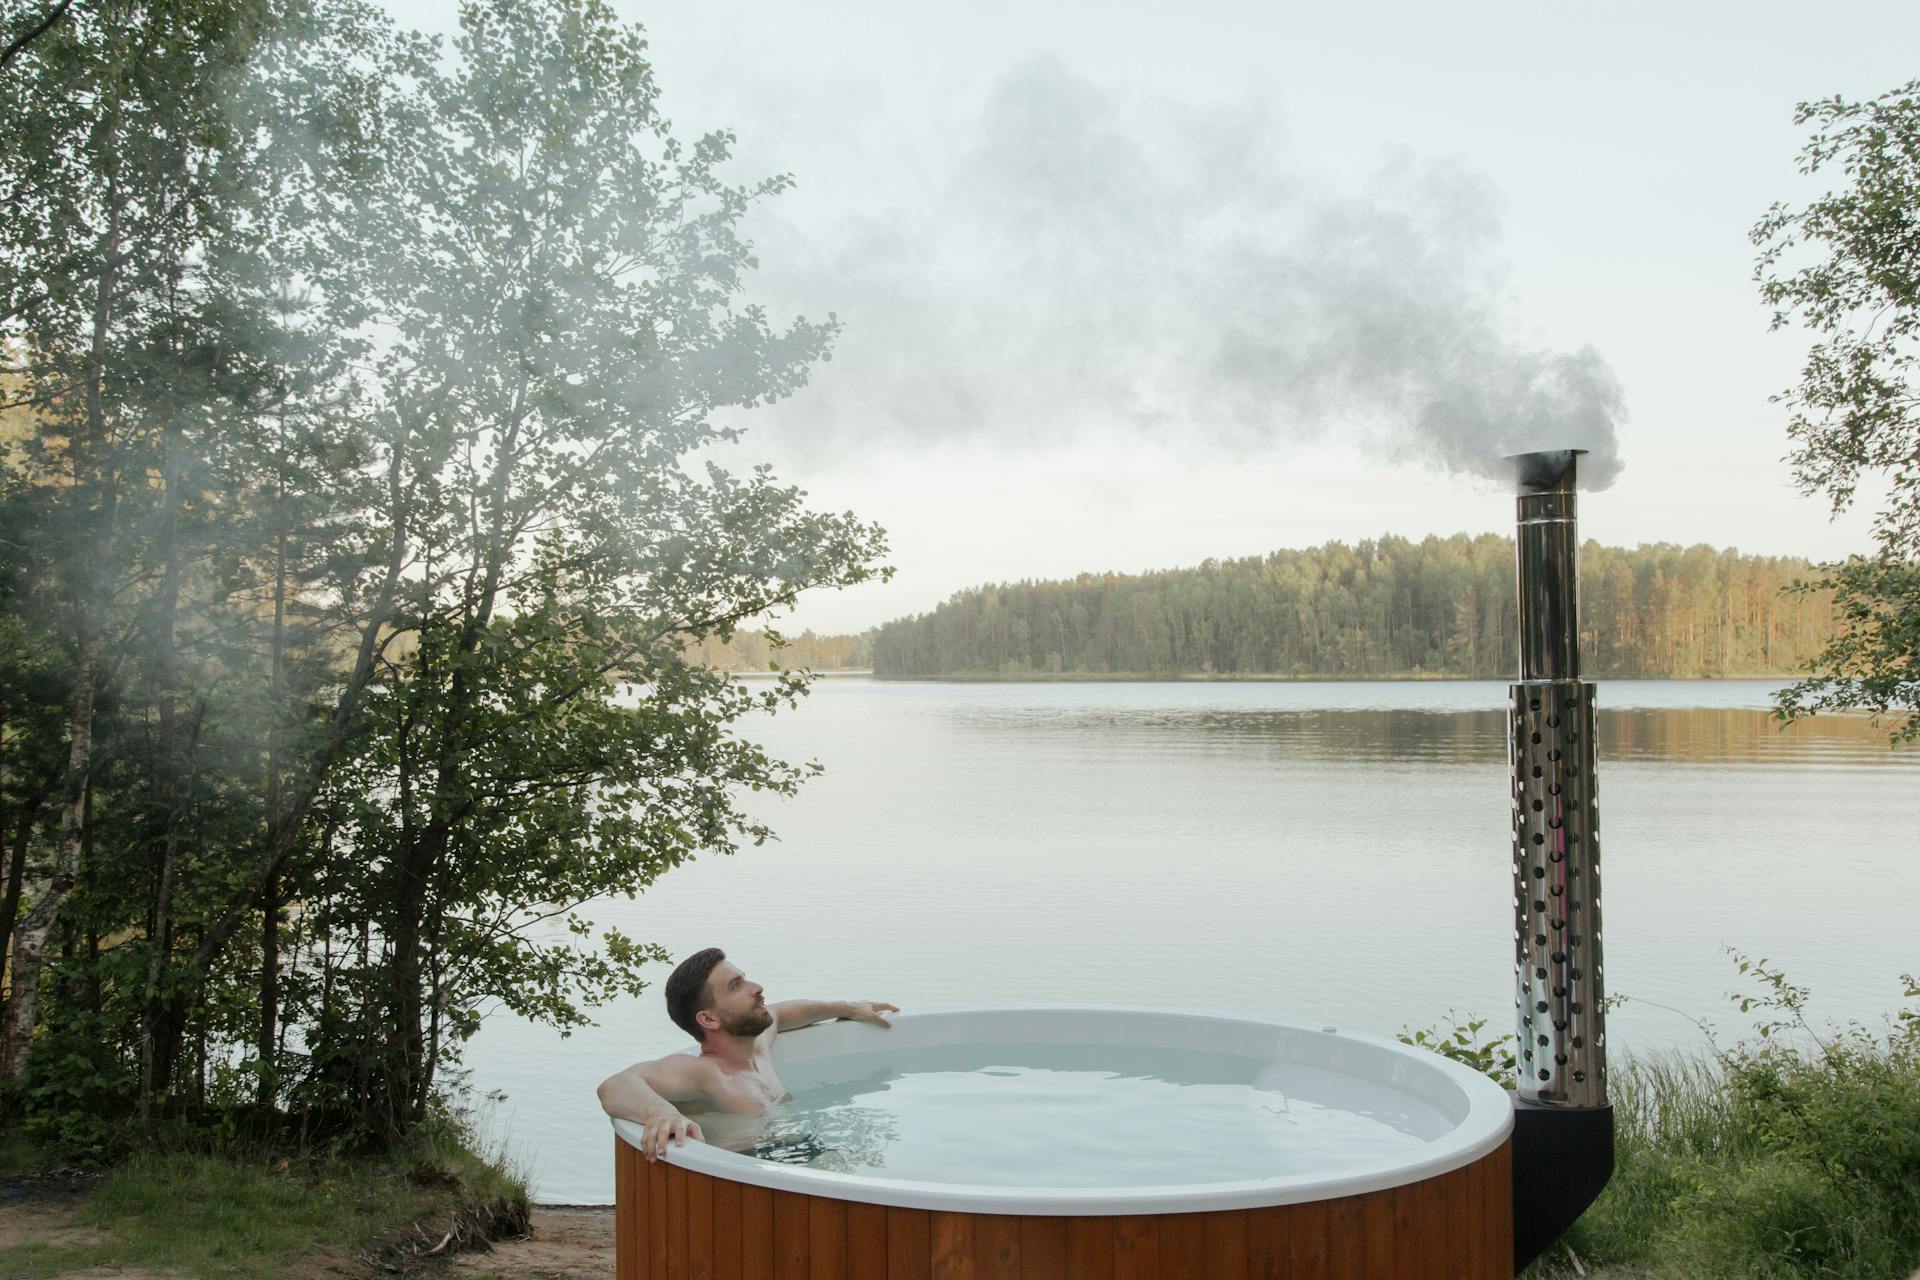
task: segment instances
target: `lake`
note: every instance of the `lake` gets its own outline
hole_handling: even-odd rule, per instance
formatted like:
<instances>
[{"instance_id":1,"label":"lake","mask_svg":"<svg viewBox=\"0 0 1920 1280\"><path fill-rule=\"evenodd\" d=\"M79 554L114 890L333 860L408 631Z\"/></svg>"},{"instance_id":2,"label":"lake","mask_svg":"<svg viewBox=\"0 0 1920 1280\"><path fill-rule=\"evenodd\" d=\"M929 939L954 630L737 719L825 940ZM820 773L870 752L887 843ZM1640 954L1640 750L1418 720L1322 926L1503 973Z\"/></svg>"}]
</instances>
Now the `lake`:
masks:
<instances>
[{"instance_id":1,"label":"lake","mask_svg":"<svg viewBox=\"0 0 1920 1280\"><path fill-rule=\"evenodd\" d=\"M753 797L781 841L681 867L639 898L594 904L585 914L681 956L717 944L767 989L767 998L885 999L906 1008L1074 1002L1235 1011L1389 1034L1441 1021L1451 1009L1511 1030L1512 969L1504 683L924 683L824 678L801 708L751 730L774 752L826 766L793 800ZM1599 803L1608 990L1629 998L1608 1020L1612 1052L1705 1044L1690 1018L1707 1018L1730 1040L1747 1026L1725 996L1737 983L1727 946L1769 960L1811 991L1817 1017L1877 1022L1900 1004L1899 974L1920 968L1914 913L1920 898L1920 749L1892 750L1863 717L1824 717L1783 728L1768 715L1769 681L1601 682ZM468 1049L472 1086L507 1095L485 1113L545 1202L611 1202L613 1137L593 1090L608 1073L686 1043L665 1016L659 981L645 995L600 1009L599 1026L567 1037L495 1014Z\"/></svg>"}]
</instances>

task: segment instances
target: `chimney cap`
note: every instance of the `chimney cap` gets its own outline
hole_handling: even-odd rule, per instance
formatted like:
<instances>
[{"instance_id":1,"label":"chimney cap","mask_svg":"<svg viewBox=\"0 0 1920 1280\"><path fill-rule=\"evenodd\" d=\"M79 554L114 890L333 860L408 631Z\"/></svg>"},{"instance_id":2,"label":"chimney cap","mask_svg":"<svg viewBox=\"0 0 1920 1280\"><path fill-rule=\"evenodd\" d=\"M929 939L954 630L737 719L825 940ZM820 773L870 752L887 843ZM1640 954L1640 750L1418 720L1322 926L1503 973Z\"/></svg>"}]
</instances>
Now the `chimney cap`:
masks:
<instances>
[{"instance_id":1,"label":"chimney cap","mask_svg":"<svg viewBox=\"0 0 1920 1280\"><path fill-rule=\"evenodd\" d=\"M1518 453L1506 456L1505 460L1514 464L1517 493L1540 491L1569 490L1576 488L1577 460L1589 452L1585 449L1575 448Z\"/></svg>"}]
</instances>

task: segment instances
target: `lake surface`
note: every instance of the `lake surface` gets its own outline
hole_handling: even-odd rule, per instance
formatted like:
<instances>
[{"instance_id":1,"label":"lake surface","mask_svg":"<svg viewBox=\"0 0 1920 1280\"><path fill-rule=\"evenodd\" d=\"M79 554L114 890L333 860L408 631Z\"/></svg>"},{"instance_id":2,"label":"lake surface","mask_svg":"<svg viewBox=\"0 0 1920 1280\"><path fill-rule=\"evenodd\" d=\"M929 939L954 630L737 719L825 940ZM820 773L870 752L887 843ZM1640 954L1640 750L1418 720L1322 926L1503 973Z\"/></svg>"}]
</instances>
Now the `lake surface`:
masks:
<instances>
[{"instance_id":1,"label":"lake surface","mask_svg":"<svg viewBox=\"0 0 1920 1280\"><path fill-rule=\"evenodd\" d=\"M1510 1031L1512 1004L1511 903L1503 682L999 684L890 682L840 676L821 681L801 709L755 725L753 734L778 753L827 767L792 800L753 797L782 840L678 869L639 898L595 904L585 914L680 956L716 944L767 988L767 998L885 999L906 1008L1081 1002L1217 1010L1330 1023L1385 1035L1438 1022L1452 1009ZM1770 682L1611 682L1599 684L1599 801L1608 990L1629 998L1608 1020L1612 1051L1705 1044L1690 1018L1709 1018L1729 1041L1747 1025L1725 997L1737 980L1726 946L1769 960L1811 991L1817 1017L1877 1022L1900 1004L1899 974L1919 969L1920 749L1891 750L1862 717L1823 717L1782 729L1767 713ZM544 1202L610 1202L613 1136L593 1093L606 1074L686 1043L663 1013L662 969L648 993L599 1010L599 1026L567 1037L496 1014L468 1050L473 1087L507 1095L488 1115Z\"/></svg>"}]
</instances>

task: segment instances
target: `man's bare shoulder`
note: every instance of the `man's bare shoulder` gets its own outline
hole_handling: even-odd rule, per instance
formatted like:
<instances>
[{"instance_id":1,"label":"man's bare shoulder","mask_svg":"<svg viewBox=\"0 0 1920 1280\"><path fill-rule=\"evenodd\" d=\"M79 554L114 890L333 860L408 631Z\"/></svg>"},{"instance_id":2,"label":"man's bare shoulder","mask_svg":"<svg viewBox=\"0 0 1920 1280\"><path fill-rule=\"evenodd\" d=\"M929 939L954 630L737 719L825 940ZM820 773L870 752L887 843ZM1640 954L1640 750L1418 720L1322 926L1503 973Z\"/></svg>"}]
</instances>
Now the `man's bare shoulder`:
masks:
<instances>
[{"instance_id":1,"label":"man's bare shoulder","mask_svg":"<svg viewBox=\"0 0 1920 1280\"><path fill-rule=\"evenodd\" d=\"M714 1062L697 1054L678 1052L633 1064L620 1074L636 1076L668 1100L676 1102L698 1099L708 1094L722 1082L722 1073Z\"/></svg>"},{"instance_id":2,"label":"man's bare shoulder","mask_svg":"<svg viewBox=\"0 0 1920 1280\"><path fill-rule=\"evenodd\" d=\"M640 1067L686 1079L717 1079L721 1073L718 1064L711 1059L699 1054L687 1052L675 1052L639 1065Z\"/></svg>"}]
</instances>

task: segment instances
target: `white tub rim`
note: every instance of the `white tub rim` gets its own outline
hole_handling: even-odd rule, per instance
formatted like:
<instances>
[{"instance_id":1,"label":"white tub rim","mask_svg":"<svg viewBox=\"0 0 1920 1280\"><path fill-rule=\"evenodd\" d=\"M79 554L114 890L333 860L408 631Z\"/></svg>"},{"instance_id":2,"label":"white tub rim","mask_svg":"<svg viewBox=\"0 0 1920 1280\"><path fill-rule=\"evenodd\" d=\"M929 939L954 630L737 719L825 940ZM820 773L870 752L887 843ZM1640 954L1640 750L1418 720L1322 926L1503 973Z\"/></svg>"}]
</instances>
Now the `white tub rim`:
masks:
<instances>
[{"instance_id":1,"label":"white tub rim","mask_svg":"<svg viewBox=\"0 0 1920 1280\"><path fill-rule=\"evenodd\" d=\"M1070 1017L1086 1015L1142 1018L1287 1033L1307 1048L1343 1044L1395 1054L1462 1090L1467 1110L1452 1130L1422 1147L1416 1159L1377 1160L1319 1174L1296 1174L1259 1180L1121 1187L1017 1187L897 1179L825 1171L764 1160L698 1142L668 1148L664 1161L680 1168L766 1189L880 1205L947 1212L1016 1215L1098 1216L1236 1210L1326 1200L1366 1194L1424 1181L1463 1168L1488 1156L1505 1143L1513 1128L1513 1105L1510 1093L1478 1071L1435 1053L1391 1039L1320 1024L1257 1017L1243 1013L1098 1004L959 1006L923 1009L892 1016L895 1026L959 1017L973 1020L1001 1015ZM878 1040L887 1032L867 1024L837 1021L784 1033L775 1040L796 1049L817 1031ZM612 1125L623 1141L638 1147L643 1126L617 1118Z\"/></svg>"}]
</instances>

